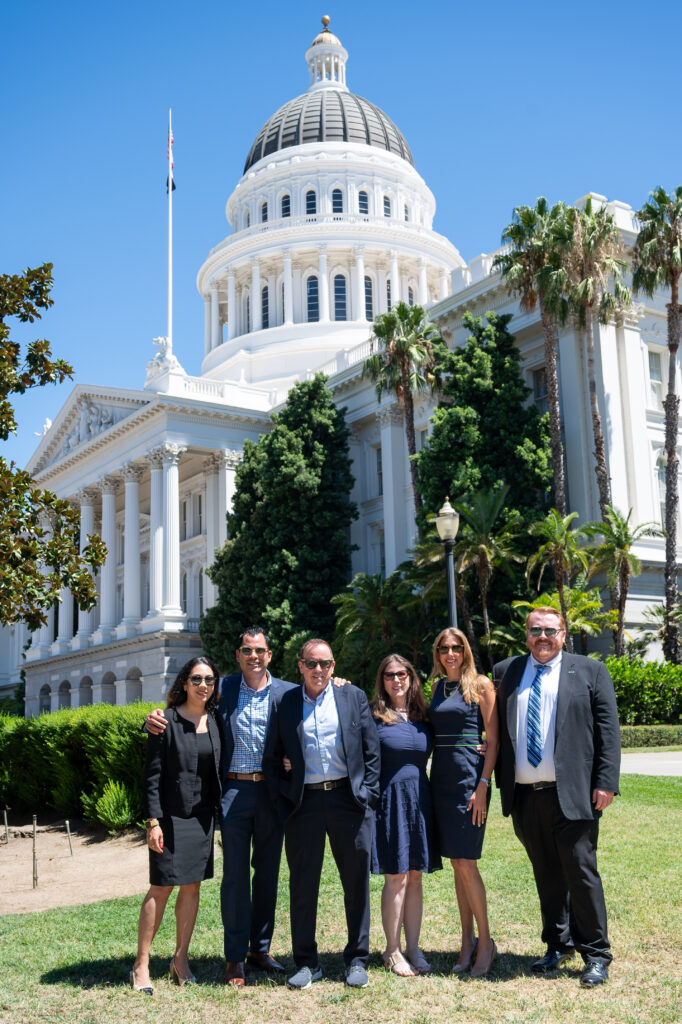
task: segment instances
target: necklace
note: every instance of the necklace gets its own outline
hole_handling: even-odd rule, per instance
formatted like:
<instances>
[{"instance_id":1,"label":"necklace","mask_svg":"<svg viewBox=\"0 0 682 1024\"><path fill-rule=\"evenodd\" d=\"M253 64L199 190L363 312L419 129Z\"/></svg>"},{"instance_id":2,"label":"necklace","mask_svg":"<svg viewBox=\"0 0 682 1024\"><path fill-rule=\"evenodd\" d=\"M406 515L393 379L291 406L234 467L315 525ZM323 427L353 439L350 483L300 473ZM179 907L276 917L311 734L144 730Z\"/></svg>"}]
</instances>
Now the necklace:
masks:
<instances>
[{"instance_id":1,"label":"necklace","mask_svg":"<svg viewBox=\"0 0 682 1024\"><path fill-rule=\"evenodd\" d=\"M456 680L450 681L446 680L444 683L444 697L447 699L456 692L460 685L460 680Z\"/></svg>"}]
</instances>

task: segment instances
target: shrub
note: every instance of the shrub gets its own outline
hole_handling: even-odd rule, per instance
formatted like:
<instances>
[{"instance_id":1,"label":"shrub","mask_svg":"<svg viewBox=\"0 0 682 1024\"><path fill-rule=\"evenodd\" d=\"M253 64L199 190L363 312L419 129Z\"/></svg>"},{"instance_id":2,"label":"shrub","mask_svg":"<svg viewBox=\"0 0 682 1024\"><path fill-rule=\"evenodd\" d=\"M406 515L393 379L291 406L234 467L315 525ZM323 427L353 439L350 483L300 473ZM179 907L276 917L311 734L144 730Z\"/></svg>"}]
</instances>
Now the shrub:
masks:
<instances>
[{"instance_id":1,"label":"shrub","mask_svg":"<svg viewBox=\"0 0 682 1024\"><path fill-rule=\"evenodd\" d=\"M682 667L665 662L645 662L640 659L628 660L627 656L606 658L605 663L612 677L616 692L621 725L640 725L674 723L679 722L682 715Z\"/></svg>"},{"instance_id":2,"label":"shrub","mask_svg":"<svg viewBox=\"0 0 682 1024\"><path fill-rule=\"evenodd\" d=\"M86 820L100 823L112 834L122 830L133 824L139 815L139 799L123 783L109 780L105 785L102 794L99 798L84 796L84 808Z\"/></svg>"},{"instance_id":3,"label":"shrub","mask_svg":"<svg viewBox=\"0 0 682 1024\"><path fill-rule=\"evenodd\" d=\"M654 747L682 745L682 724L678 725L648 725L621 726L621 744L623 748L630 747Z\"/></svg>"}]
</instances>

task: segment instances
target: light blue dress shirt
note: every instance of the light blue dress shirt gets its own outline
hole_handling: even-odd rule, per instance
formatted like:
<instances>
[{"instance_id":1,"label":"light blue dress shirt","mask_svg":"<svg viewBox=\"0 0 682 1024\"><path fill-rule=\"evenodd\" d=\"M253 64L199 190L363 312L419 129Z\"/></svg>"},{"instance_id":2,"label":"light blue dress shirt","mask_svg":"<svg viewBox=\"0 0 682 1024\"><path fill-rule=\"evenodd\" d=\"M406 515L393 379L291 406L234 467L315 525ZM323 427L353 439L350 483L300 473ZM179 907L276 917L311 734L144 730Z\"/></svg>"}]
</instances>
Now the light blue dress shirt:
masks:
<instances>
[{"instance_id":1,"label":"light blue dress shirt","mask_svg":"<svg viewBox=\"0 0 682 1024\"><path fill-rule=\"evenodd\" d=\"M305 784L325 782L347 777L348 773L347 764L342 742L338 713L331 683L330 682L316 699L311 699L303 689L303 725L305 772Z\"/></svg>"},{"instance_id":2,"label":"light blue dress shirt","mask_svg":"<svg viewBox=\"0 0 682 1024\"><path fill-rule=\"evenodd\" d=\"M234 749L229 771L240 773L258 773L262 771L262 761L270 708L271 678L268 672L266 686L258 691L249 687L242 676L238 699L236 725L236 734L234 738Z\"/></svg>"}]
</instances>

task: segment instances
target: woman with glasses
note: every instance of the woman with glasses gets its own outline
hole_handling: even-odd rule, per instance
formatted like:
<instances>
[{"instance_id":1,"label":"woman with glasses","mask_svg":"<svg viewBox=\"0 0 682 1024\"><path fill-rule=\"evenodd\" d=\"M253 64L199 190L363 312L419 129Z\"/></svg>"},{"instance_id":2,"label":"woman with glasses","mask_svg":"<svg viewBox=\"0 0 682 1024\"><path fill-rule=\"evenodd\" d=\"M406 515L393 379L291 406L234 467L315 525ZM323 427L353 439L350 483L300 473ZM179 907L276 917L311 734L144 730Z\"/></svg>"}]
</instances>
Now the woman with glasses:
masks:
<instances>
[{"instance_id":1,"label":"woman with glasses","mask_svg":"<svg viewBox=\"0 0 682 1024\"><path fill-rule=\"evenodd\" d=\"M386 949L383 956L385 966L400 977L428 974L431 968L418 947L423 908L422 873L440 869L442 864L435 848L431 801L426 767L432 748L432 736L420 681L411 663L397 653L385 658L379 666L371 708L379 736L381 755L380 793L374 816L371 872L385 875L381 901L382 922L386 938ZM404 929L405 953L401 951L401 933Z\"/></svg>"},{"instance_id":2,"label":"woman with glasses","mask_svg":"<svg viewBox=\"0 0 682 1024\"><path fill-rule=\"evenodd\" d=\"M180 887L175 906L176 926L176 948L170 963L170 977L178 985L196 982L186 957L198 910L201 881L213 877L213 843L215 811L220 795L220 771L221 737L214 711L217 697L218 672L212 662L204 657L196 657L187 662L179 672L168 693L164 715L168 725L161 734L148 736L144 787L147 839L150 852L150 888L143 902L139 918L137 955L129 980L133 988L151 995L153 991L149 974L149 955L151 943L161 923L168 899L175 884Z\"/></svg>"},{"instance_id":3,"label":"woman with glasses","mask_svg":"<svg viewBox=\"0 0 682 1024\"><path fill-rule=\"evenodd\" d=\"M438 634L433 647L433 677L440 677L434 687L429 716L434 732L434 750L430 780L441 856L449 858L452 864L462 929L460 958L453 968L455 974L471 970L472 977L482 977L490 971L497 951L489 930L485 888L477 864L481 856L490 796L491 774L496 761L499 743L499 731L494 687L488 678L478 674L467 638L457 629L449 628ZM484 731L487 744L484 755L480 749Z\"/></svg>"}]
</instances>

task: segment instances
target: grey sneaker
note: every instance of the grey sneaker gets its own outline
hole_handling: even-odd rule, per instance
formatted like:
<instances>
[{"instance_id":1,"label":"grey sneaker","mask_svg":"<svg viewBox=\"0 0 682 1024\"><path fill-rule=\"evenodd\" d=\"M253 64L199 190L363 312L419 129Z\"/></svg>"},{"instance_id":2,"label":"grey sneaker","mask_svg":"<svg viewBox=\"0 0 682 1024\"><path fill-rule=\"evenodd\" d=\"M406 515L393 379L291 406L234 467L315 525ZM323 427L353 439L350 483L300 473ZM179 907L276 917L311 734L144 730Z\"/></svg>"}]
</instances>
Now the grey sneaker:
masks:
<instances>
[{"instance_id":1,"label":"grey sneaker","mask_svg":"<svg viewBox=\"0 0 682 1024\"><path fill-rule=\"evenodd\" d=\"M363 966L359 964L352 964L348 970L346 976L346 985L350 987L364 988L368 986L369 980L367 973Z\"/></svg>"},{"instance_id":2,"label":"grey sneaker","mask_svg":"<svg viewBox=\"0 0 682 1024\"><path fill-rule=\"evenodd\" d=\"M298 969L296 973L287 980L288 986L293 988L302 990L310 988L312 983L322 979L322 969L318 964L314 969L304 966Z\"/></svg>"}]
</instances>

